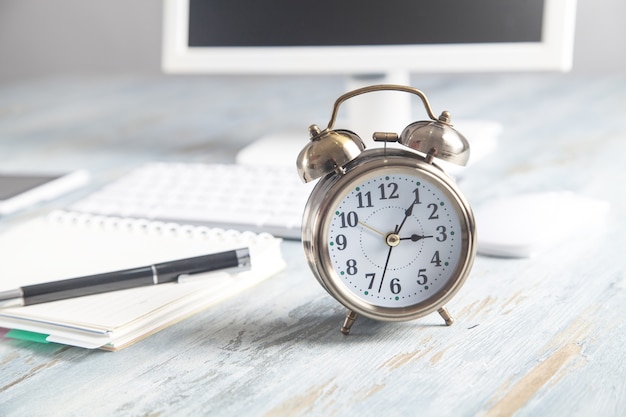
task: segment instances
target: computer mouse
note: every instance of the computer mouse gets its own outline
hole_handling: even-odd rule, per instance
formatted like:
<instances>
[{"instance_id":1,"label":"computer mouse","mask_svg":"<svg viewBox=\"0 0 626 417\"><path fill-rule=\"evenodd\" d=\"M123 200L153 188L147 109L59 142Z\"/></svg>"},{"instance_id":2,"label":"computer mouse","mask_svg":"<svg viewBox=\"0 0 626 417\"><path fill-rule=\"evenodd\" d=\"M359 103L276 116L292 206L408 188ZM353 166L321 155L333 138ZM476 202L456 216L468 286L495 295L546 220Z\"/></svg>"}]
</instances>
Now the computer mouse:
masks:
<instances>
[{"instance_id":1,"label":"computer mouse","mask_svg":"<svg viewBox=\"0 0 626 417\"><path fill-rule=\"evenodd\" d=\"M555 191L524 194L494 199L478 206L474 210L478 234L477 250L479 254L503 257L523 258L532 256L576 234L587 234L600 229L604 223L610 207L608 202L593 199L568 191Z\"/></svg>"}]
</instances>

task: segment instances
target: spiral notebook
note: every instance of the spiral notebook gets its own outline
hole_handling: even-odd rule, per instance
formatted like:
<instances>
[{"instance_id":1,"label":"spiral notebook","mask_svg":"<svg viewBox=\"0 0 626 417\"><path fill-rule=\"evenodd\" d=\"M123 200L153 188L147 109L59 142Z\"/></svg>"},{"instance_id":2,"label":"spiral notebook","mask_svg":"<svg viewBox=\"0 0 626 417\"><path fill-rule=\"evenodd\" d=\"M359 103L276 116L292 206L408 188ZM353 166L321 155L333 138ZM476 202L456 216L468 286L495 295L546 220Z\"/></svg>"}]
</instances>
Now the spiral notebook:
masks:
<instances>
[{"instance_id":1,"label":"spiral notebook","mask_svg":"<svg viewBox=\"0 0 626 417\"><path fill-rule=\"evenodd\" d=\"M236 273L222 271L195 275L187 282L159 285L112 292L22 307L0 309L0 328L11 329L8 334L40 341L61 343L80 347L119 350L131 344L240 292L283 269L285 265L280 249L281 240L270 235L142 220L99 216L69 212L55 212L48 216L29 221L0 234L0 291L37 283L124 269L244 247L250 248L252 269Z\"/></svg>"}]
</instances>

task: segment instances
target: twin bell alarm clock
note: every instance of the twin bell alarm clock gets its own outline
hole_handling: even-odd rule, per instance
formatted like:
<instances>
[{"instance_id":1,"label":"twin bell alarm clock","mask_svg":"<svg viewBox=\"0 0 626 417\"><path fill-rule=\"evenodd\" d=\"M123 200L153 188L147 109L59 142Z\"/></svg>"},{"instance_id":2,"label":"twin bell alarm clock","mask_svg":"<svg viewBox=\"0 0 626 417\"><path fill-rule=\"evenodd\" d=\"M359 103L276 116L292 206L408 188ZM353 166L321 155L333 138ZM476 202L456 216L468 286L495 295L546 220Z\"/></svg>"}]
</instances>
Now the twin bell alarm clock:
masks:
<instances>
[{"instance_id":1,"label":"twin bell alarm clock","mask_svg":"<svg viewBox=\"0 0 626 417\"><path fill-rule=\"evenodd\" d=\"M299 154L297 161L298 174L305 183L319 179L308 200L303 214L302 241L307 261L314 275L325 290L349 310L340 331L347 335L358 315L384 321L401 321L414 319L437 311L449 326L454 322L445 305L459 290L469 274L476 252L475 220L469 204L453 180L435 162L439 160L464 166L469 159L469 142L452 125L448 111L435 117L424 93L414 88L400 85L375 85L348 92L336 100L328 127L322 130L316 125L310 126L310 141ZM396 142L404 146L368 148L355 132L333 128L340 104L360 94L389 90L417 95L423 103L430 120L411 123L400 134L389 132L373 132L375 142Z\"/></svg>"}]
</instances>

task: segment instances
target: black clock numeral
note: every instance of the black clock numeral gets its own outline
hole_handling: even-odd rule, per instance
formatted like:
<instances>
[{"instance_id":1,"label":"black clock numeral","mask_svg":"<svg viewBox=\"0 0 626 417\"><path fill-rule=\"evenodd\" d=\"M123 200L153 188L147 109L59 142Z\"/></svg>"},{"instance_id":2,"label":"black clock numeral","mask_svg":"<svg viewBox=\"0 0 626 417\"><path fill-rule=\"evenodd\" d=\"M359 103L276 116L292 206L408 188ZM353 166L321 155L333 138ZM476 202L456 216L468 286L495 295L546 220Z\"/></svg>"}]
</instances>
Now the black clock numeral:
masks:
<instances>
[{"instance_id":1,"label":"black clock numeral","mask_svg":"<svg viewBox=\"0 0 626 417\"><path fill-rule=\"evenodd\" d=\"M419 192L419 188L415 188L413 191L413 192L415 196L414 204L421 204Z\"/></svg>"},{"instance_id":2,"label":"black clock numeral","mask_svg":"<svg viewBox=\"0 0 626 417\"><path fill-rule=\"evenodd\" d=\"M370 279L369 286L368 284L368 288L370 291L373 287L374 282L376 274L374 273L368 273L364 276L366 276L366 279Z\"/></svg>"},{"instance_id":3,"label":"black clock numeral","mask_svg":"<svg viewBox=\"0 0 626 417\"><path fill-rule=\"evenodd\" d=\"M395 278L390 281L390 291L394 294L399 294L401 290L401 286L399 282L399 278Z\"/></svg>"},{"instance_id":4,"label":"black clock numeral","mask_svg":"<svg viewBox=\"0 0 626 417\"><path fill-rule=\"evenodd\" d=\"M417 282L419 285L425 285L428 281L428 279L425 273L426 271L426 269L419 269L418 273L418 277Z\"/></svg>"},{"instance_id":5,"label":"black clock numeral","mask_svg":"<svg viewBox=\"0 0 626 417\"><path fill-rule=\"evenodd\" d=\"M435 252L432 258L431 259L430 263L434 264L436 267L440 267L441 266L441 262L440 258L439 251L435 251Z\"/></svg>"},{"instance_id":6,"label":"black clock numeral","mask_svg":"<svg viewBox=\"0 0 626 417\"><path fill-rule=\"evenodd\" d=\"M380 197L381 200L390 199L395 199L399 198L398 190L398 186L395 182L391 182L386 184L381 184L379 187L381 196ZM390 193L388 195L385 189L386 187Z\"/></svg>"},{"instance_id":7,"label":"black clock numeral","mask_svg":"<svg viewBox=\"0 0 626 417\"><path fill-rule=\"evenodd\" d=\"M342 250L346 249L347 245L347 239L345 235L341 234L340 234L336 236L335 240L336 246L338 250Z\"/></svg>"},{"instance_id":8,"label":"black clock numeral","mask_svg":"<svg viewBox=\"0 0 626 417\"><path fill-rule=\"evenodd\" d=\"M341 212L339 215L341 222L341 228L352 227L353 227L357 226L358 222L358 216L356 212L352 211L347 213Z\"/></svg>"},{"instance_id":9,"label":"black clock numeral","mask_svg":"<svg viewBox=\"0 0 626 417\"><path fill-rule=\"evenodd\" d=\"M432 211L429 217L429 220L439 219L438 213L437 215L438 205L434 203L432 203L428 205L428 208L432 210Z\"/></svg>"},{"instance_id":10,"label":"black clock numeral","mask_svg":"<svg viewBox=\"0 0 626 417\"><path fill-rule=\"evenodd\" d=\"M435 229L440 233L436 238L437 241L442 242L446 241L447 240L446 227L444 226L439 226Z\"/></svg>"},{"instance_id":11,"label":"black clock numeral","mask_svg":"<svg viewBox=\"0 0 626 417\"><path fill-rule=\"evenodd\" d=\"M366 192L364 195L360 192L356 194L356 195L358 199L358 207L356 208L373 207L372 203L371 192Z\"/></svg>"},{"instance_id":12,"label":"black clock numeral","mask_svg":"<svg viewBox=\"0 0 626 417\"><path fill-rule=\"evenodd\" d=\"M356 260L354 259L349 259L346 263L346 273L349 275L353 275L357 274L358 270L356 266L357 264Z\"/></svg>"}]
</instances>

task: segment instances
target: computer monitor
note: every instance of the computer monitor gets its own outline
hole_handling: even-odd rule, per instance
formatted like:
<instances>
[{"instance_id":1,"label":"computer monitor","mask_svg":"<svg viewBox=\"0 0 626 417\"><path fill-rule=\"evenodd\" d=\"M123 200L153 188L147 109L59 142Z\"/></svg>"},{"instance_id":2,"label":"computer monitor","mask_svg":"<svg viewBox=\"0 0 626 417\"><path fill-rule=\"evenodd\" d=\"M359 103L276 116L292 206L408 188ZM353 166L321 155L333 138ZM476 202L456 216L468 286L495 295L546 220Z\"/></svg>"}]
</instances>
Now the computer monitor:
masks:
<instances>
[{"instance_id":1,"label":"computer monitor","mask_svg":"<svg viewBox=\"0 0 626 417\"><path fill-rule=\"evenodd\" d=\"M303 2L290 0L164 0L163 70L168 73L283 74L347 74L347 90L366 84L383 83L410 84L410 73L521 71L568 71L572 63L575 10L575 0L534 0L514 1L492 0L385 0L365 2L358 0L320 0ZM405 94L382 93L394 104L374 98L357 100L349 110L349 119L360 119L357 125L368 123L373 112L388 125L397 127L411 119L409 97Z\"/></svg>"},{"instance_id":2,"label":"computer monitor","mask_svg":"<svg viewBox=\"0 0 626 417\"><path fill-rule=\"evenodd\" d=\"M520 1L484 0L451 0L425 1L389 0L370 2L355 0L323 0L300 2L289 0L165 0L164 17L163 67L166 72L215 73L321 73L370 74L390 72L446 72L567 70L571 68L575 9L575 0L530 0Z\"/></svg>"}]
</instances>

